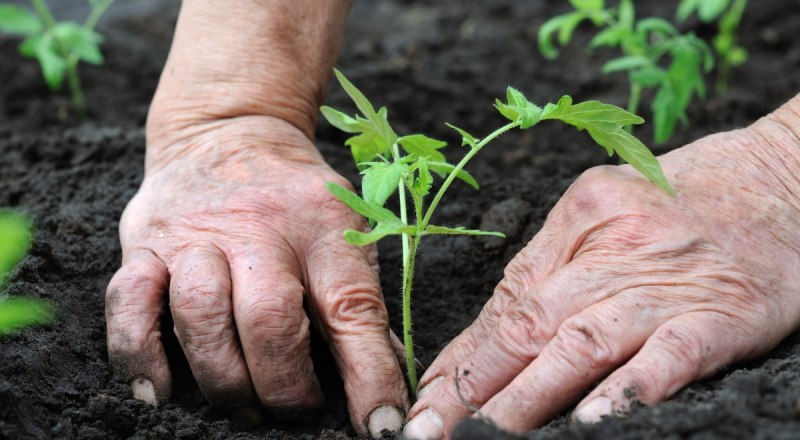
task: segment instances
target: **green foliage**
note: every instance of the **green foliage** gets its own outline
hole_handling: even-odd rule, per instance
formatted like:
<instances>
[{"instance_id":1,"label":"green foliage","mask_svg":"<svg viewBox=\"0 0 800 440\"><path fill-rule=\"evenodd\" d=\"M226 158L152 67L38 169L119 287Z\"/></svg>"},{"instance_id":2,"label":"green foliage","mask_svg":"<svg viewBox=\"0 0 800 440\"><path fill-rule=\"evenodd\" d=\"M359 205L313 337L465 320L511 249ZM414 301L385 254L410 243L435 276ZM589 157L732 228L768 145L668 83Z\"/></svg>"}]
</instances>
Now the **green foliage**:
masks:
<instances>
[{"instance_id":1,"label":"green foliage","mask_svg":"<svg viewBox=\"0 0 800 440\"><path fill-rule=\"evenodd\" d=\"M68 80L73 103L78 113L83 116L85 112L85 100L78 75L77 68L80 62L101 66L104 60L99 47L103 40L102 36L93 30L96 23L113 0L90 0L91 13L83 25L68 21L56 22L44 0L31 0L35 13L11 4L0 4L0 32L19 35L25 37L19 47L19 51L23 56L36 59L39 63L45 82L50 89L55 91L60 90L65 79Z\"/></svg>"},{"instance_id":2,"label":"green foliage","mask_svg":"<svg viewBox=\"0 0 800 440\"><path fill-rule=\"evenodd\" d=\"M696 12L701 22L708 23L718 19L718 32L712 41L713 46L719 61L717 87L718 92L724 92L728 89L729 73L731 68L742 64L747 61L748 55L746 49L737 45L738 31L744 10L747 4L747 0L681 0L676 16L678 20L684 21Z\"/></svg>"},{"instance_id":3,"label":"green foliage","mask_svg":"<svg viewBox=\"0 0 800 440\"><path fill-rule=\"evenodd\" d=\"M24 217L16 213L6 210L0 210L0 293L9 273L26 254L32 238L32 231L30 222ZM53 316L52 306L42 300L10 297L0 294L0 336L6 335L17 329L35 324L50 322Z\"/></svg>"},{"instance_id":4,"label":"green foliage","mask_svg":"<svg viewBox=\"0 0 800 440\"><path fill-rule=\"evenodd\" d=\"M398 137L388 122L386 108L375 111L373 106L359 90L336 69L335 76L362 114L352 117L329 107L321 107L322 115L334 126L353 135L345 143L351 150L362 175L362 197L337 184L329 183L328 190L341 201L369 220L372 230L368 232L349 230L344 232L345 241L355 245L368 245L390 235L402 235L404 260L403 297L403 330L410 384L413 392L416 387L416 374L411 335L410 299L416 251L421 239L428 235L486 235L503 237L502 233L433 225L429 222L450 185L458 179L478 189L478 183L463 168L481 149L502 134L514 128L529 129L544 120L559 120L586 132L611 155L615 152L654 183L669 193L673 193L655 157L641 142L623 128L632 124L641 124L643 119L620 108L595 101L574 104L569 96L564 96L556 103L540 107L530 102L519 90L508 87L505 102L496 99L495 108L510 122L481 139L458 127L447 123L461 138L461 146L469 148L457 164L449 164L440 150L447 145L443 142L419 133ZM399 216L386 208L387 201L396 193L399 197ZM426 200L433 188L434 173L444 180L431 201ZM595 7L603 4L595 0L573 1L583 7ZM408 217L415 217L415 222L409 222Z\"/></svg>"},{"instance_id":5,"label":"green foliage","mask_svg":"<svg viewBox=\"0 0 800 440\"><path fill-rule=\"evenodd\" d=\"M666 142L672 135L678 121L687 122L686 110L695 96L703 99L705 95L703 74L713 68L713 58L707 44L692 34L680 34L669 21L654 17L637 20L632 0L620 0L617 7L606 7L603 1L571 2L576 10L553 18L543 24L539 31L539 49L545 57L556 58L557 52L552 40L553 34L557 33L560 46L569 43L574 30L581 22L590 21L602 30L589 42L589 48L606 47L619 49L623 55L606 63L603 67L603 73L627 72L631 90L628 105L629 113L637 114L641 93L648 89L655 89L655 96L651 105L654 124L654 139L656 143Z\"/></svg>"}]
</instances>

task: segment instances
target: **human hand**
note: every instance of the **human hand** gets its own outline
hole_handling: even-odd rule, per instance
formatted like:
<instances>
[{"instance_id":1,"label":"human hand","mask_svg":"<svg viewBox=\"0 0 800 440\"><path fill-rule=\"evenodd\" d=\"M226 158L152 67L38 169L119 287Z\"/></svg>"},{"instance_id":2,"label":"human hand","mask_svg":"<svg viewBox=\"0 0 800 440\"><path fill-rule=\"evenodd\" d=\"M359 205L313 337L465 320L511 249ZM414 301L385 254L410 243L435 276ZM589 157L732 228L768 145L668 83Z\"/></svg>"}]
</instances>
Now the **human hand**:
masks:
<instances>
[{"instance_id":1,"label":"human hand","mask_svg":"<svg viewBox=\"0 0 800 440\"><path fill-rule=\"evenodd\" d=\"M146 177L124 213L119 226L123 255L122 266L108 285L106 304L109 358L116 372L132 383L134 398L160 405L170 396L171 376L158 327L164 296L168 292L175 333L202 392L213 404L241 406L262 404L274 414L289 415L317 407L324 401L310 356L310 317L331 348L345 385L352 421L358 434L379 437L381 429L399 431L408 403L405 382L392 345L387 315L379 285L376 248L350 246L341 238L344 228L365 229L364 220L332 196L323 185L330 181L350 186L325 163L307 136L290 124L276 118L249 116L187 125L165 142L158 130L149 138ZM304 313L304 299L311 315Z\"/></svg>"},{"instance_id":2,"label":"human hand","mask_svg":"<svg viewBox=\"0 0 800 440\"><path fill-rule=\"evenodd\" d=\"M729 364L765 353L800 325L800 145L798 134L800 115L796 108L786 107L748 128L710 136L662 157L662 165L678 193L672 198L643 179L628 166L593 168L579 178L554 208L542 229L506 268L505 276L475 322L447 346L421 378L418 400L411 410L404 434L413 439L448 437L457 422L477 408L502 428L521 432L537 427L580 399L572 418L591 423L604 416L625 413L633 400L652 405L667 398L689 383L710 376Z\"/></svg>"}]
</instances>

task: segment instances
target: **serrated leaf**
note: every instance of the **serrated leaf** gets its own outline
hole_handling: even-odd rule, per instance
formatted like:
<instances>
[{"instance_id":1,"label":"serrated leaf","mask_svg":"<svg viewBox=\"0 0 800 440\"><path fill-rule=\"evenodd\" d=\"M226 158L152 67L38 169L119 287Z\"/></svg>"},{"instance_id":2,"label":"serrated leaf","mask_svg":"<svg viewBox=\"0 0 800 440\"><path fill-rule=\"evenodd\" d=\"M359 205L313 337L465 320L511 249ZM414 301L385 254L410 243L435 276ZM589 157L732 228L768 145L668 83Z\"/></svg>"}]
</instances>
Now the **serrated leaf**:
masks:
<instances>
[{"instance_id":1,"label":"serrated leaf","mask_svg":"<svg viewBox=\"0 0 800 440\"><path fill-rule=\"evenodd\" d=\"M396 191L405 170L404 164L397 162L391 163L375 163L368 167L362 172L363 176L362 181L362 193L365 200L379 206L383 206L391 195Z\"/></svg>"},{"instance_id":2,"label":"serrated leaf","mask_svg":"<svg viewBox=\"0 0 800 440\"><path fill-rule=\"evenodd\" d=\"M445 123L445 125L458 132L462 137L462 146L469 145L474 149L479 141L479 140L464 130L456 126L449 123Z\"/></svg>"},{"instance_id":3,"label":"serrated leaf","mask_svg":"<svg viewBox=\"0 0 800 440\"><path fill-rule=\"evenodd\" d=\"M641 68L652 64L652 61L648 57L637 55L632 55L630 56L625 56L608 61L602 68L602 72L605 74L621 71L627 71Z\"/></svg>"},{"instance_id":4,"label":"serrated leaf","mask_svg":"<svg viewBox=\"0 0 800 440\"><path fill-rule=\"evenodd\" d=\"M431 138L422 134L416 134L399 137L397 142L408 154L412 154L420 157L424 157L437 162L445 162L446 160L444 155L440 152L438 150L446 146L446 142Z\"/></svg>"},{"instance_id":5,"label":"serrated leaf","mask_svg":"<svg viewBox=\"0 0 800 440\"><path fill-rule=\"evenodd\" d=\"M455 166L444 162L432 162L427 162L429 169L444 178L446 176L454 172ZM463 169L456 174L456 177L471 186L478 191L479 185L473 176Z\"/></svg>"},{"instance_id":6,"label":"serrated leaf","mask_svg":"<svg viewBox=\"0 0 800 440\"><path fill-rule=\"evenodd\" d=\"M483 236L493 236L505 238L505 234L498 232L467 229L463 227L454 227L456 228L432 225L426 227L424 233L427 235L460 235Z\"/></svg>"},{"instance_id":7,"label":"serrated leaf","mask_svg":"<svg viewBox=\"0 0 800 440\"><path fill-rule=\"evenodd\" d=\"M379 155L383 154L387 151L385 140L373 131L368 131L352 137L345 141L345 145L351 147L351 153L357 165L361 168L359 164L373 160Z\"/></svg>"},{"instance_id":8,"label":"serrated leaf","mask_svg":"<svg viewBox=\"0 0 800 440\"><path fill-rule=\"evenodd\" d=\"M563 96L557 104L545 110L541 119L557 119L574 126L580 130L586 130L595 142L606 149L609 154L615 152L624 160L630 164L654 183L672 195L673 191L669 185L657 160L649 150L636 138L623 129L627 125L644 123L643 119L618 107L596 101L587 101L573 105L570 96Z\"/></svg>"},{"instance_id":9,"label":"serrated leaf","mask_svg":"<svg viewBox=\"0 0 800 440\"><path fill-rule=\"evenodd\" d=\"M11 4L0 4L0 32L12 34L20 34L26 36L36 34L42 31L44 26L38 16L27 10Z\"/></svg>"},{"instance_id":10,"label":"serrated leaf","mask_svg":"<svg viewBox=\"0 0 800 440\"><path fill-rule=\"evenodd\" d=\"M375 203L364 200L354 193L343 187L332 182L327 182L326 187L331 193L355 211L365 217L378 222L386 223L387 226L396 225L403 225L402 221L393 213L389 210Z\"/></svg>"},{"instance_id":11,"label":"serrated leaf","mask_svg":"<svg viewBox=\"0 0 800 440\"><path fill-rule=\"evenodd\" d=\"M53 306L43 300L27 298L10 297L0 298L0 336L8 334L15 330L25 327L37 324L45 324L54 320L54 311Z\"/></svg>"},{"instance_id":12,"label":"serrated leaf","mask_svg":"<svg viewBox=\"0 0 800 440\"><path fill-rule=\"evenodd\" d=\"M519 123L521 129L527 129L539 122L541 115L542 109L529 101L521 92L511 87L507 87L507 103L496 100L495 106L503 116L513 122Z\"/></svg>"},{"instance_id":13,"label":"serrated leaf","mask_svg":"<svg viewBox=\"0 0 800 440\"><path fill-rule=\"evenodd\" d=\"M412 226L392 224L378 223L371 231L367 233L349 229L344 232L344 238L349 244L363 246L374 243L387 236L392 235L408 234L412 236L416 234L416 228Z\"/></svg>"}]
</instances>

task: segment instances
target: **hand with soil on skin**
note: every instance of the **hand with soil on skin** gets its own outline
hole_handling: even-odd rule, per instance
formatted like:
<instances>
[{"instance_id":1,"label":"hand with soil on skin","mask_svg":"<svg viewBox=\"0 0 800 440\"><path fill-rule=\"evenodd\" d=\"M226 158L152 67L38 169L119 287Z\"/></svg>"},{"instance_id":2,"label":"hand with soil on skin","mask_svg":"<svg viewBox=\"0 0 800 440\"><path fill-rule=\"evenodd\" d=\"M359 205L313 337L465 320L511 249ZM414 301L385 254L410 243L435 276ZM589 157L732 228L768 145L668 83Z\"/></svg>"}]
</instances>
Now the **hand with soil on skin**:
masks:
<instances>
[{"instance_id":1,"label":"hand with soil on skin","mask_svg":"<svg viewBox=\"0 0 800 440\"><path fill-rule=\"evenodd\" d=\"M746 129L709 136L661 157L662 166L678 194L671 198L626 166L598 167L585 172L570 188L549 215L542 229L506 268L505 276L475 322L446 347L420 380L419 399L411 409L404 433L411 440L449 437L457 423L475 408L503 429L520 432L540 426L579 400L572 418L588 424L610 415L624 414L635 401L650 405L666 399L690 382L710 376L730 364L764 354L800 326L800 96Z\"/></svg>"},{"instance_id":2,"label":"hand with soil on skin","mask_svg":"<svg viewBox=\"0 0 800 440\"><path fill-rule=\"evenodd\" d=\"M163 300L168 295L174 330L202 393L215 405L241 407L264 405L273 415L293 417L320 407L323 398L310 355L310 317L331 348L343 380L353 426L359 435L380 438L382 431L399 432L409 403L405 383L396 354L400 341L391 335L377 275L376 249L351 246L341 238L345 228L366 229L366 223L325 189L325 182L349 183L330 168L313 145L314 119L330 75L349 2L343 1L284 0L266 3L250 0L223 5L201 0L184 0L169 58L148 116L145 179L120 220L122 266L108 285L106 303L109 359L116 373L131 384L134 397L155 405L165 403L171 392L171 374L159 331ZM311 314L306 316L304 299Z\"/></svg>"}]
</instances>

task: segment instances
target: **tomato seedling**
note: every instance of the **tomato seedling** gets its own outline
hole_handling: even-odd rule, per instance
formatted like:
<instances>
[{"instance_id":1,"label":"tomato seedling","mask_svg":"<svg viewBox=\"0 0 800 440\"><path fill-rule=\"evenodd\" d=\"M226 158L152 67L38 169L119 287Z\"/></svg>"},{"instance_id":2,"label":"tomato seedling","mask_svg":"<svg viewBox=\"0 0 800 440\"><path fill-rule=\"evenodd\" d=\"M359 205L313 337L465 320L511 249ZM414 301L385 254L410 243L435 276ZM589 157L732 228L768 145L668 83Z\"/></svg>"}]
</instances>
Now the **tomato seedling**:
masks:
<instances>
[{"instance_id":1,"label":"tomato seedling","mask_svg":"<svg viewBox=\"0 0 800 440\"><path fill-rule=\"evenodd\" d=\"M714 37L712 43L718 60L716 89L718 93L725 93L729 86L729 77L731 68L742 64L747 61L748 55L746 49L737 45L738 31L745 8L748 0L681 0L676 15L677 19L683 21L696 12L701 22L710 23L719 18L717 26L717 33Z\"/></svg>"},{"instance_id":2,"label":"tomato seedling","mask_svg":"<svg viewBox=\"0 0 800 440\"><path fill-rule=\"evenodd\" d=\"M26 254L32 238L31 226L29 221L24 217L16 213L6 210L0 210L0 336L6 335L19 328L51 321L53 316L52 307L44 301L36 299L12 297L1 294L9 273Z\"/></svg>"},{"instance_id":3,"label":"tomato seedling","mask_svg":"<svg viewBox=\"0 0 800 440\"><path fill-rule=\"evenodd\" d=\"M345 132L353 134L346 142L362 174L361 197L336 183L327 183L329 191L355 211L368 219L372 228L369 232L346 230L343 237L349 244L365 246L391 235L401 235L403 258L402 305L403 337L406 353L407 373L412 395L416 395L417 379L412 334L411 296L416 256L421 239L430 235L491 235L503 237L502 233L436 225L431 223L434 213L451 184L458 179L477 189L479 184L465 169L468 162L494 139L512 129L528 129L545 120L558 120L586 131L595 142L606 149L609 155L616 153L655 184L669 193L673 192L656 158L640 141L623 128L628 125L644 123L643 119L620 108L596 101L590 101L574 104L570 96L564 96L556 102L540 107L528 101L522 93L511 87L507 88L506 103L496 99L495 107L509 122L481 139L458 127L446 124L461 136L461 145L467 149L463 157L457 164L448 163L441 150L447 143L421 134L398 136L389 123L387 109L382 107L376 111L368 99L339 70L334 70L336 78L361 113L353 117L327 106L321 107L321 112L330 124ZM384 207L394 192L398 193L399 215ZM434 175L444 179L428 204L427 199L433 189Z\"/></svg>"},{"instance_id":4,"label":"tomato seedling","mask_svg":"<svg viewBox=\"0 0 800 440\"><path fill-rule=\"evenodd\" d=\"M628 72L630 92L627 109L630 113L637 114L642 92L649 88L657 89L651 104L654 126L654 141L661 144L671 138L678 120L688 124L686 110L695 95L705 99L705 86L703 74L713 68L713 56L707 44L692 33L680 34L669 21L654 17L636 20L632 0L620 0L617 7L606 7L604 0L569 0L576 10L547 20L541 27L538 34L538 43L540 51L546 58L555 59L558 53L552 42L552 37L556 32L559 45L568 44L576 27L587 20L602 29L589 43L589 48L606 47L616 48L623 52L621 56L606 63L602 69L603 73ZM668 54L670 63L664 63L663 59Z\"/></svg>"},{"instance_id":5,"label":"tomato seedling","mask_svg":"<svg viewBox=\"0 0 800 440\"><path fill-rule=\"evenodd\" d=\"M37 59L46 84L51 90L58 91L66 77L73 105L78 115L83 119L86 111L86 104L78 72L78 64L82 61L89 64L101 65L104 60L99 46L104 38L93 29L113 0L88 0L91 10L83 25L70 21L57 22L44 0L31 0L35 13L11 4L0 4L0 32L25 36L19 47L19 52L24 56Z\"/></svg>"}]
</instances>

